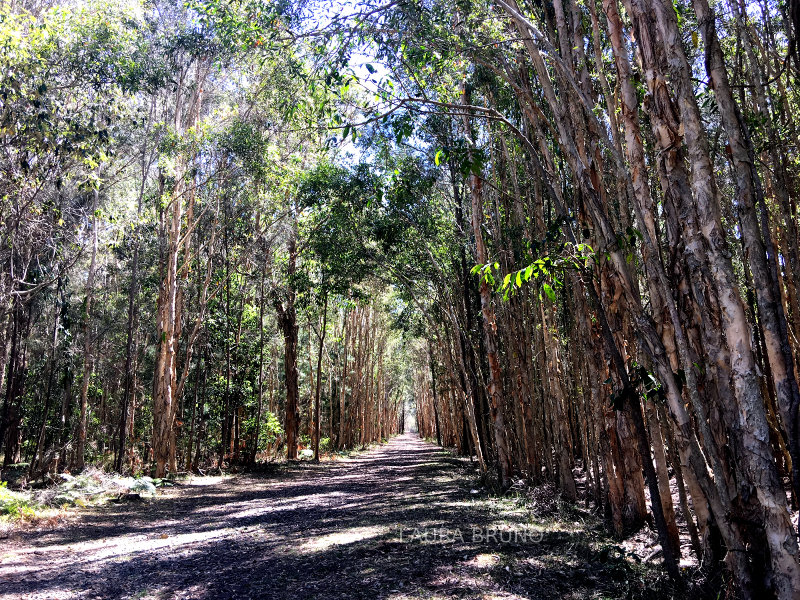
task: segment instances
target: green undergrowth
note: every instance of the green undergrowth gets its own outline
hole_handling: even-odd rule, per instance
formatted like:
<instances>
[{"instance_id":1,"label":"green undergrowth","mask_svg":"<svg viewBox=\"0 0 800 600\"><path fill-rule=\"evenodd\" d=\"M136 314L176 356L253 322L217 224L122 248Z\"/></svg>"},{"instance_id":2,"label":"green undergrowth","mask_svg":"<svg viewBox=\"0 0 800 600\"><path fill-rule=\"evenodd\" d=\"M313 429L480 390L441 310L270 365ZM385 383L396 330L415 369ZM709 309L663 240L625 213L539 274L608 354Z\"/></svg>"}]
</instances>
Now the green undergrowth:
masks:
<instances>
[{"instance_id":1,"label":"green undergrowth","mask_svg":"<svg viewBox=\"0 0 800 600\"><path fill-rule=\"evenodd\" d=\"M0 519L9 520L29 520L35 517L37 513L37 509L41 510L43 507L33 501L29 494L19 492L9 489L6 482L0 482Z\"/></svg>"},{"instance_id":2,"label":"green undergrowth","mask_svg":"<svg viewBox=\"0 0 800 600\"><path fill-rule=\"evenodd\" d=\"M55 475L42 486L11 489L6 481L0 482L0 519L6 527L23 522L35 523L44 520L56 518L70 509L101 505L110 500L133 495L139 500L145 500L156 497L157 488L174 485L170 480L145 477L125 477L90 467L76 476L66 473Z\"/></svg>"}]
</instances>

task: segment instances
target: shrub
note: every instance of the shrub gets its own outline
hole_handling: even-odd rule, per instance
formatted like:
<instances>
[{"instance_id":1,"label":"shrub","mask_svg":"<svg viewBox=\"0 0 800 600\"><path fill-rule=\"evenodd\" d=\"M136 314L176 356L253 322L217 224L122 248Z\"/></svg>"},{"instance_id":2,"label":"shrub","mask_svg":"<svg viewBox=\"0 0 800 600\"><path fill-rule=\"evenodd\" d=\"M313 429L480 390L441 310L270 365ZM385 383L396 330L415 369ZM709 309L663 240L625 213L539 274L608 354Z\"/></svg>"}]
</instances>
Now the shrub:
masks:
<instances>
[{"instance_id":1,"label":"shrub","mask_svg":"<svg viewBox=\"0 0 800 600\"><path fill-rule=\"evenodd\" d=\"M0 482L0 515L16 518L32 518L35 514L35 504L31 501L29 497L22 493L9 490L7 486L7 482Z\"/></svg>"}]
</instances>

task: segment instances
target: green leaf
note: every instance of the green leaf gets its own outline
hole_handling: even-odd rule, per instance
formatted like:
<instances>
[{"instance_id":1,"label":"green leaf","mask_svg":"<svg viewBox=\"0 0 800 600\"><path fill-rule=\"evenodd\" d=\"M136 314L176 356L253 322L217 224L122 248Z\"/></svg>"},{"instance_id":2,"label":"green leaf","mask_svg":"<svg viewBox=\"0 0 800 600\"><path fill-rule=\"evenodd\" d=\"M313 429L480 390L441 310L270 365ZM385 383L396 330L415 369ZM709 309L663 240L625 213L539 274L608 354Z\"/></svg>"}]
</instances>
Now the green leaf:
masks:
<instances>
[{"instance_id":1,"label":"green leaf","mask_svg":"<svg viewBox=\"0 0 800 600\"><path fill-rule=\"evenodd\" d=\"M547 282L543 283L543 289L548 298L553 302L555 302L556 298L555 293L553 289Z\"/></svg>"},{"instance_id":2,"label":"green leaf","mask_svg":"<svg viewBox=\"0 0 800 600\"><path fill-rule=\"evenodd\" d=\"M526 282L529 281L530 278L533 273L534 268L533 265L529 265L525 270L524 275L523 277Z\"/></svg>"}]
</instances>

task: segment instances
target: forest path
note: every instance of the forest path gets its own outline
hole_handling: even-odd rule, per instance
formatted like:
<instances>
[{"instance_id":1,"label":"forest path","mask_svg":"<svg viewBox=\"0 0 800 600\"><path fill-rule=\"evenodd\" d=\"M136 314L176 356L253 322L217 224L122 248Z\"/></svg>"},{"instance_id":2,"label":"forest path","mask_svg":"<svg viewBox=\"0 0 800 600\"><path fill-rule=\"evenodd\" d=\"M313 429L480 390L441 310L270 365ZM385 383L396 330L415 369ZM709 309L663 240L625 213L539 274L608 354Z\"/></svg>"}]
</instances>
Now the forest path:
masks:
<instances>
[{"instance_id":1,"label":"forest path","mask_svg":"<svg viewBox=\"0 0 800 600\"><path fill-rule=\"evenodd\" d=\"M549 531L542 537L529 525L529 513L512 500L494 500L472 488L475 474L467 462L407 433L353 459L323 463L292 465L276 476L237 476L209 486L179 486L151 505L110 505L86 511L77 521L49 531L23 531L15 540L0 542L0 598L180 598L349 599L622 597L646 592L625 560L598 562L588 539L598 535L578 530ZM506 531L489 540L486 528Z\"/></svg>"}]
</instances>

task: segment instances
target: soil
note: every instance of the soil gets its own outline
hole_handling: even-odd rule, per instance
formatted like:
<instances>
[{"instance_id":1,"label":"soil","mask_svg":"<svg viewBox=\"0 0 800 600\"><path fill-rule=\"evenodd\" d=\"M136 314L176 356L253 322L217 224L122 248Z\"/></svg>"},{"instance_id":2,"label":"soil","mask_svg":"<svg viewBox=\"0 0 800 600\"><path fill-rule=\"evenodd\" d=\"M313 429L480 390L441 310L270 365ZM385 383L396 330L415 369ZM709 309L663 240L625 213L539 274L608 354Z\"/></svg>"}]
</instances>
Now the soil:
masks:
<instances>
[{"instance_id":1,"label":"soil","mask_svg":"<svg viewBox=\"0 0 800 600\"><path fill-rule=\"evenodd\" d=\"M75 520L49 529L23 530L0 542L0 597L4 599L135 598L392 599L649 598L671 597L672 591L659 566L643 563L607 538L597 520L581 510L545 520L537 519L523 497L492 497L477 484L477 473L469 462L409 434L353 458L321 463L295 463L261 475L250 474L215 480L201 479L169 489L151 503L122 503L84 510Z\"/></svg>"}]
</instances>

